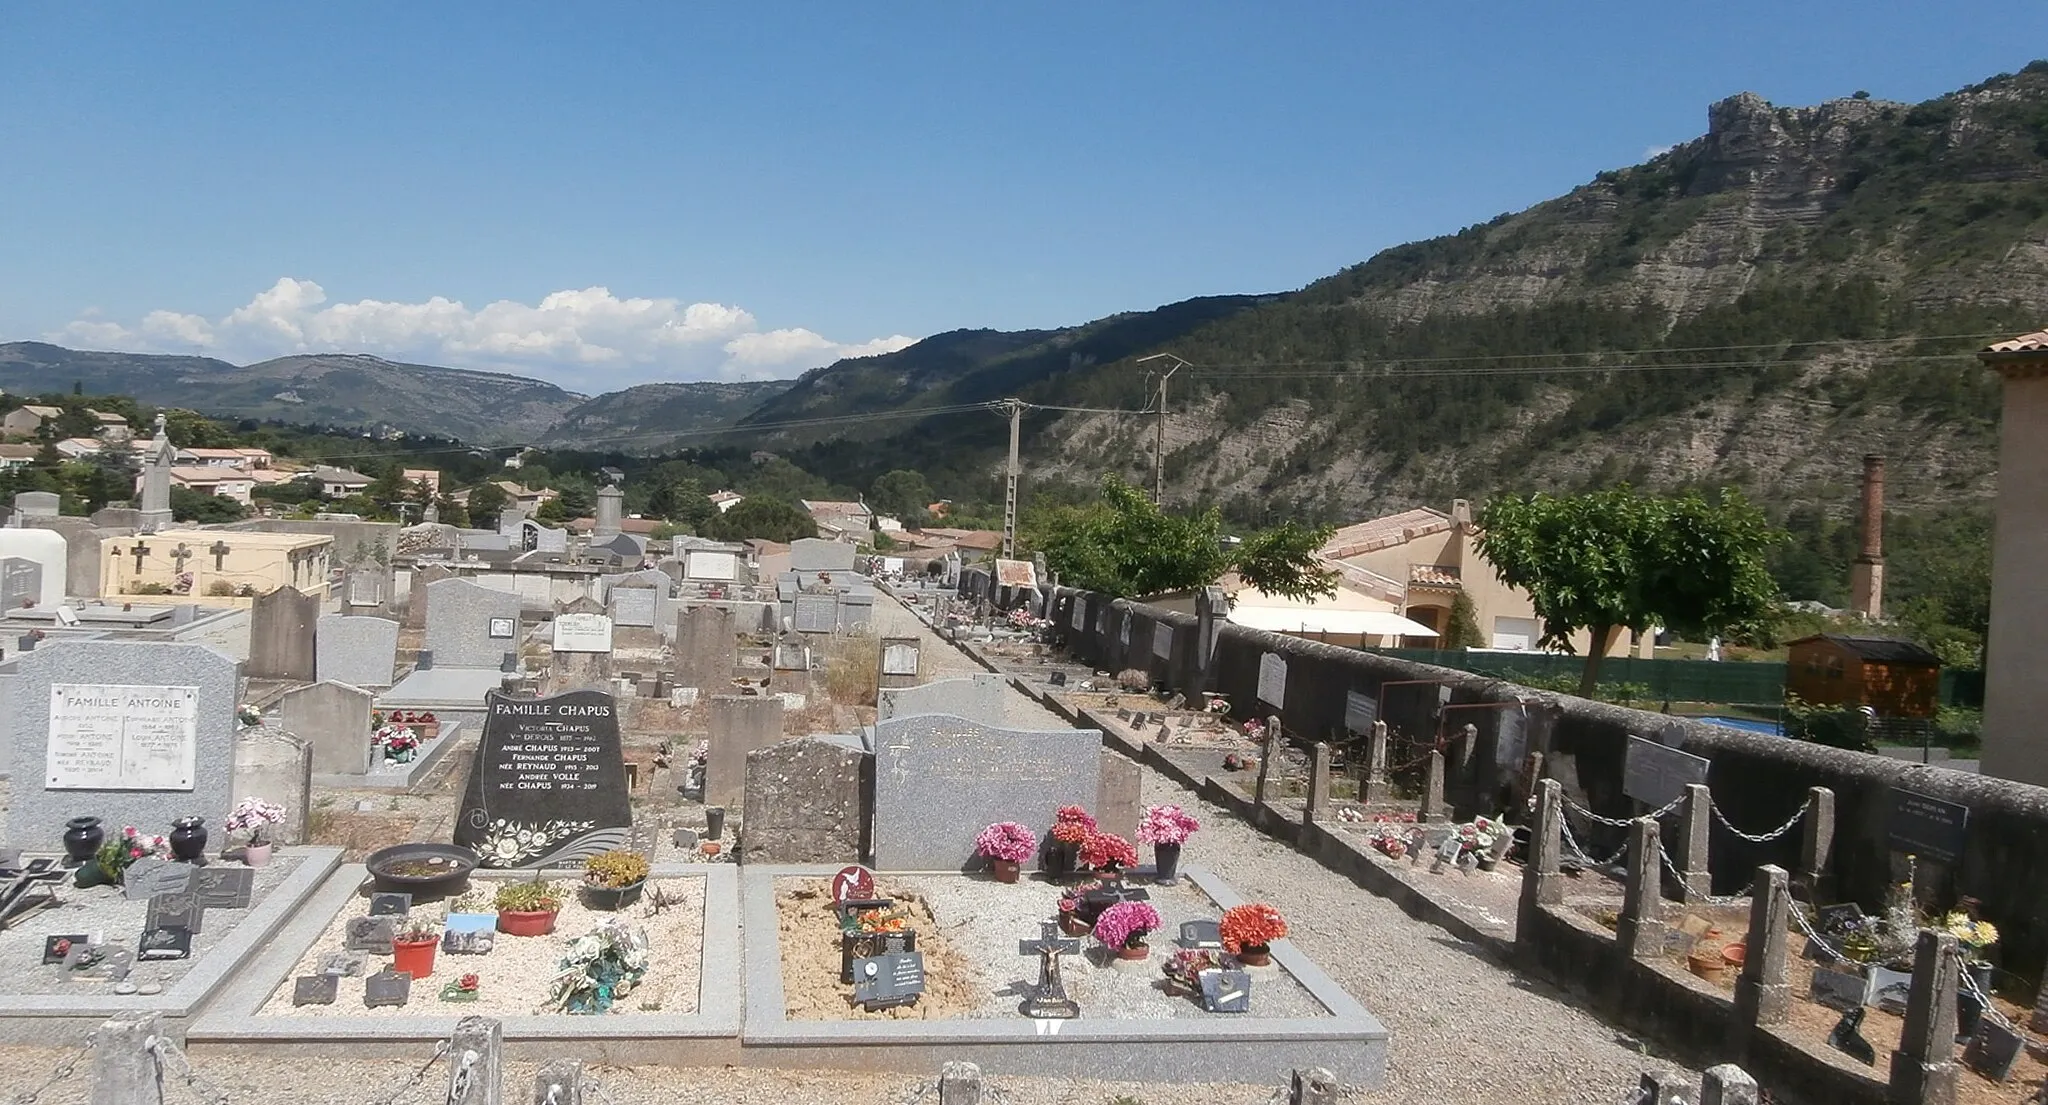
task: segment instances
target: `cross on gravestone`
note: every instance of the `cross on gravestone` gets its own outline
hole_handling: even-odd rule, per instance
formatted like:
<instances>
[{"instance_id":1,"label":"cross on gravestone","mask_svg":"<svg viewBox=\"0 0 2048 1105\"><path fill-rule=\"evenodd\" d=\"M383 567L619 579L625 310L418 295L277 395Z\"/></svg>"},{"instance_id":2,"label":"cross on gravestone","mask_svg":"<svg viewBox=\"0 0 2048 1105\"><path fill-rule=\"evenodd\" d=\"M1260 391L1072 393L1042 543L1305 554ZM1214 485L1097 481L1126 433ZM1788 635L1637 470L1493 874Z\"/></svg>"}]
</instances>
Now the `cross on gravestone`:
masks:
<instances>
[{"instance_id":1,"label":"cross on gravestone","mask_svg":"<svg viewBox=\"0 0 2048 1105\"><path fill-rule=\"evenodd\" d=\"M143 567L145 558L151 551L145 542L139 542L130 549L135 560L135 572L140 573Z\"/></svg>"},{"instance_id":2,"label":"cross on gravestone","mask_svg":"<svg viewBox=\"0 0 2048 1105\"><path fill-rule=\"evenodd\" d=\"M186 544L180 542L173 550L170 555L174 562L176 571L182 573L188 560L194 555Z\"/></svg>"},{"instance_id":3,"label":"cross on gravestone","mask_svg":"<svg viewBox=\"0 0 2048 1105\"><path fill-rule=\"evenodd\" d=\"M1062 954L1077 954L1081 948L1078 940L1057 937L1057 922L1041 922L1042 934L1038 940L1020 942L1020 954L1040 956L1040 977L1034 992L1020 1004L1020 1012L1027 1017L1042 1019L1070 1019L1079 1016L1079 1005L1065 993L1059 959Z\"/></svg>"},{"instance_id":4,"label":"cross on gravestone","mask_svg":"<svg viewBox=\"0 0 2048 1105\"><path fill-rule=\"evenodd\" d=\"M224 571L224 559L231 551L230 547L222 540L218 540L207 550L215 558L215 569L216 573Z\"/></svg>"}]
</instances>

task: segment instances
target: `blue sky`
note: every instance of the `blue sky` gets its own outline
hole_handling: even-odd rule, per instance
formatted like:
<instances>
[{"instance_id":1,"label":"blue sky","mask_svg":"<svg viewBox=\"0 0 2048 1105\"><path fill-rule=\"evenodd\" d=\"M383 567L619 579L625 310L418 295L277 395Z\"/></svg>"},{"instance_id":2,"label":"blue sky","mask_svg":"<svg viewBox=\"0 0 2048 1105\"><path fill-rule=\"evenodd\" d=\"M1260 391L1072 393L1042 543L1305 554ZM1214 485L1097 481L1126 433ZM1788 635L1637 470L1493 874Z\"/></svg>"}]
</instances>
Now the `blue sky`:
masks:
<instances>
[{"instance_id":1,"label":"blue sky","mask_svg":"<svg viewBox=\"0 0 2048 1105\"><path fill-rule=\"evenodd\" d=\"M526 372L594 391L648 379L779 375L957 327L1051 327L1197 295L1295 288L1389 246L1516 210L1702 132L1708 103L1744 89L1789 106L1866 90L1882 98L1920 100L2025 64L2048 38L2048 6L1956 0L1941 4L1277 3L616 5L485 3L0 4L0 339L217 354L234 360L335 349Z\"/></svg>"}]
</instances>

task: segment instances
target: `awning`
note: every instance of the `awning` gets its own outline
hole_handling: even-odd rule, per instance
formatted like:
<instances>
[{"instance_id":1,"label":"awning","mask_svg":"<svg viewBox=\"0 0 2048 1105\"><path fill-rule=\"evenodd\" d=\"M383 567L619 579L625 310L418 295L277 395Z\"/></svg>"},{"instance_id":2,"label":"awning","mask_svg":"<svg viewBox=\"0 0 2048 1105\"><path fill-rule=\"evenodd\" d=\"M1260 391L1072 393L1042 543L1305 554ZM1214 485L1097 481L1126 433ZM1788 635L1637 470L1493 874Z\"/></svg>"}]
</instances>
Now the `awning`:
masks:
<instances>
[{"instance_id":1,"label":"awning","mask_svg":"<svg viewBox=\"0 0 2048 1105\"><path fill-rule=\"evenodd\" d=\"M1232 623L1271 632L1333 635L1338 636L1393 636L1436 637L1438 633L1427 626L1390 611L1278 606L1252 606L1240 604L1231 609L1229 619Z\"/></svg>"}]
</instances>

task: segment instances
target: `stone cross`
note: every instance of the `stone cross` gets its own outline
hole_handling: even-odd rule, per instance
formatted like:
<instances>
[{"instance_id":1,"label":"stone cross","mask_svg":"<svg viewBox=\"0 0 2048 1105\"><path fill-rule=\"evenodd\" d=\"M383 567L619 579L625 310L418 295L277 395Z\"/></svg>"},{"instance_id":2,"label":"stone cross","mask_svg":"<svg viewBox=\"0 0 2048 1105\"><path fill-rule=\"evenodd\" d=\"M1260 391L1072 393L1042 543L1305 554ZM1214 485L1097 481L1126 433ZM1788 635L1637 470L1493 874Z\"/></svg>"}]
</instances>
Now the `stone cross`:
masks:
<instances>
[{"instance_id":1,"label":"stone cross","mask_svg":"<svg viewBox=\"0 0 2048 1105\"><path fill-rule=\"evenodd\" d=\"M218 540L207 550L215 558L215 573L224 572L224 559L231 551L229 546L222 540Z\"/></svg>"},{"instance_id":2,"label":"stone cross","mask_svg":"<svg viewBox=\"0 0 2048 1105\"><path fill-rule=\"evenodd\" d=\"M175 564L175 571L182 573L187 562L193 555L189 547L181 541L173 550L170 555Z\"/></svg>"},{"instance_id":3,"label":"stone cross","mask_svg":"<svg viewBox=\"0 0 2048 1105\"><path fill-rule=\"evenodd\" d=\"M1078 1016L1079 1006L1065 994L1059 959L1062 954L1077 954L1081 948L1078 940L1057 937L1057 923L1041 921L1042 935L1037 941L1024 942L1019 950L1023 954L1036 954L1040 956L1040 976L1036 989L1021 1005L1020 1010L1027 1017L1067 1019Z\"/></svg>"},{"instance_id":4,"label":"stone cross","mask_svg":"<svg viewBox=\"0 0 2048 1105\"><path fill-rule=\"evenodd\" d=\"M131 551L135 559L135 569L137 573L141 572L145 558L151 551L146 543L139 541L132 547Z\"/></svg>"}]
</instances>

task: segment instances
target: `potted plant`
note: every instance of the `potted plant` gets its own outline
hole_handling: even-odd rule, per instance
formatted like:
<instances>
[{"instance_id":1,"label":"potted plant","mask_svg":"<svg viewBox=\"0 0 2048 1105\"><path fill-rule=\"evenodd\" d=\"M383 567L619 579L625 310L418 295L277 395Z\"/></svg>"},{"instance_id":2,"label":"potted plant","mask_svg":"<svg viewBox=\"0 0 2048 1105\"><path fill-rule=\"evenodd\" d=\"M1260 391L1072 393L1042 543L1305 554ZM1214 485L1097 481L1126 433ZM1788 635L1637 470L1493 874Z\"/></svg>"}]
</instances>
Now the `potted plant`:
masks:
<instances>
[{"instance_id":1,"label":"potted plant","mask_svg":"<svg viewBox=\"0 0 2048 1105\"><path fill-rule=\"evenodd\" d=\"M1989 994L1993 965L1986 957L1985 952L1999 941L1999 932L1992 923L1974 918L1967 911L1952 911L1942 918L1940 927L1956 938L1966 957L1965 969L1969 971L1979 991Z\"/></svg>"},{"instance_id":2,"label":"potted plant","mask_svg":"<svg viewBox=\"0 0 2048 1105\"><path fill-rule=\"evenodd\" d=\"M442 921L421 912L414 912L400 920L394 931L392 970L410 974L415 981L432 975L435 957L442 935Z\"/></svg>"},{"instance_id":3,"label":"potted plant","mask_svg":"<svg viewBox=\"0 0 2048 1105\"><path fill-rule=\"evenodd\" d=\"M515 936L540 936L552 933L563 899L560 889L554 884L536 879L508 883L497 890L494 901L497 912L497 930Z\"/></svg>"},{"instance_id":4,"label":"potted plant","mask_svg":"<svg viewBox=\"0 0 2048 1105\"><path fill-rule=\"evenodd\" d=\"M1125 869L1137 865L1137 856L1135 848L1130 842L1115 834L1097 831L1089 833L1082 842L1079 849L1079 860L1085 867L1108 876L1115 876Z\"/></svg>"},{"instance_id":5,"label":"potted plant","mask_svg":"<svg viewBox=\"0 0 2048 1105\"><path fill-rule=\"evenodd\" d=\"M440 724L435 714L430 711L418 713L415 717L414 727L421 739L436 739L439 734Z\"/></svg>"},{"instance_id":6,"label":"potted plant","mask_svg":"<svg viewBox=\"0 0 2048 1105\"><path fill-rule=\"evenodd\" d=\"M1143 939L1162 924L1159 914L1149 903L1137 901L1115 903L1105 909L1097 920L1093 930L1096 939L1106 948L1112 949L1120 960L1143 960L1149 956L1149 948Z\"/></svg>"},{"instance_id":7,"label":"potted plant","mask_svg":"<svg viewBox=\"0 0 2048 1105\"><path fill-rule=\"evenodd\" d=\"M1038 842L1037 835L1019 823L1006 821L989 825L977 835L975 845L977 854L989 859L996 881L1004 883L1016 883L1019 879L1022 862L1030 858L1036 849Z\"/></svg>"},{"instance_id":8,"label":"potted plant","mask_svg":"<svg viewBox=\"0 0 2048 1105\"><path fill-rule=\"evenodd\" d=\"M104 883L118 885L122 883L126 869L134 862L146 856L167 859L171 857L169 840L161 835L142 834L132 826L127 826L116 840L104 842L95 853L93 862L81 866L75 876L76 884L82 887Z\"/></svg>"},{"instance_id":9,"label":"potted plant","mask_svg":"<svg viewBox=\"0 0 2048 1105\"><path fill-rule=\"evenodd\" d=\"M631 850L615 849L596 855L587 864L582 888L585 901L593 910L616 910L632 904L639 899L651 867L646 858Z\"/></svg>"},{"instance_id":10,"label":"potted plant","mask_svg":"<svg viewBox=\"0 0 2048 1105\"><path fill-rule=\"evenodd\" d=\"M1215 953L1204 949L1178 949L1162 965L1168 991L1192 995L1199 994L1201 987L1200 976L1203 971L1220 968L1220 963Z\"/></svg>"},{"instance_id":11,"label":"potted plant","mask_svg":"<svg viewBox=\"0 0 2048 1105\"><path fill-rule=\"evenodd\" d=\"M1177 869L1182 847L1188 837L1200 828L1198 821L1177 805L1155 805L1148 808L1138 830L1138 841L1154 846L1156 870L1155 882L1170 885L1178 881Z\"/></svg>"},{"instance_id":12,"label":"potted plant","mask_svg":"<svg viewBox=\"0 0 2048 1105\"><path fill-rule=\"evenodd\" d=\"M266 826L282 824L285 819L285 809L281 806L252 796L242 800L228 816L225 825L229 833L246 832L250 836L242 854L245 864L250 867L262 867L271 860L274 844L265 838Z\"/></svg>"},{"instance_id":13,"label":"potted plant","mask_svg":"<svg viewBox=\"0 0 2048 1105\"><path fill-rule=\"evenodd\" d=\"M262 720L261 711L251 704L244 703L237 706L235 712L236 720L239 726L243 728L253 727L261 724Z\"/></svg>"},{"instance_id":14,"label":"potted plant","mask_svg":"<svg viewBox=\"0 0 2048 1105\"><path fill-rule=\"evenodd\" d=\"M1050 832L1052 844L1047 853L1047 869L1051 874L1066 875L1074 873L1078 866L1077 856L1080 845L1097 827L1097 821L1080 806L1065 806L1058 809Z\"/></svg>"},{"instance_id":15,"label":"potted plant","mask_svg":"<svg viewBox=\"0 0 2048 1105\"><path fill-rule=\"evenodd\" d=\"M1219 923L1219 932L1226 950L1244 966L1262 967L1270 965L1270 942L1287 936L1288 926L1278 910L1266 903L1249 903L1226 910Z\"/></svg>"},{"instance_id":16,"label":"potted plant","mask_svg":"<svg viewBox=\"0 0 2048 1105\"><path fill-rule=\"evenodd\" d=\"M1085 896L1090 892L1101 889L1105 884L1099 880L1088 880L1066 887L1062 892L1057 904L1058 918L1062 932L1072 936L1082 936L1089 932L1100 911L1085 903Z\"/></svg>"}]
</instances>

